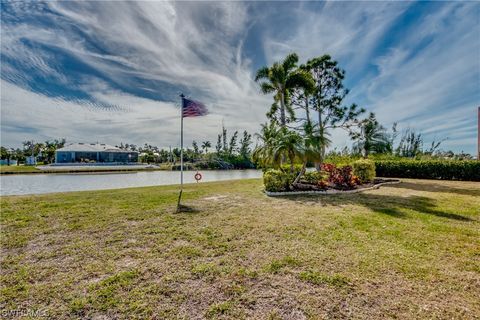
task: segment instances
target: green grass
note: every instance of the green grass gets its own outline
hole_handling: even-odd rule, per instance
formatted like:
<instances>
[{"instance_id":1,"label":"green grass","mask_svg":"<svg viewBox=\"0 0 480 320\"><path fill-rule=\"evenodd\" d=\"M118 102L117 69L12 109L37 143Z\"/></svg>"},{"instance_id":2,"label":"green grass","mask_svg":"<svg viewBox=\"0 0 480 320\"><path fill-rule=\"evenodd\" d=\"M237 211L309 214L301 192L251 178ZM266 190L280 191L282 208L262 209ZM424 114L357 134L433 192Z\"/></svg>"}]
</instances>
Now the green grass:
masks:
<instances>
[{"instance_id":1,"label":"green grass","mask_svg":"<svg viewBox=\"0 0 480 320\"><path fill-rule=\"evenodd\" d=\"M2 174L6 174L25 173L40 173L41 171L34 166L16 165L9 165L11 166L5 165L0 165L0 173Z\"/></svg>"},{"instance_id":2,"label":"green grass","mask_svg":"<svg viewBox=\"0 0 480 320\"><path fill-rule=\"evenodd\" d=\"M270 198L263 194L260 179L186 185L184 200L188 212L174 214L178 191L176 186L170 186L1 198L1 229L0 304L3 310L29 309L45 311L53 319L85 318L160 319L196 318L229 319L258 318L268 319L327 318L402 319L425 318L474 319L480 312L480 185L474 182L411 180L358 194L327 196L294 196Z\"/></svg>"},{"instance_id":3,"label":"green grass","mask_svg":"<svg viewBox=\"0 0 480 320\"><path fill-rule=\"evenodd\" d=\"M76 168L66 168L44 169L40 169L34 166L16 165L9 166L5 165L0 165L0 174L33 174L37 173L42 174L74 173L83 172L129 172L148 171L167 170L171 170L171 166L163 165L159 167L147 168L127 168L123 167L119 168L108 167L104 168L100 167L90 167L86 166L82 167L80 166Z\"/></svg>"}]
</instances>

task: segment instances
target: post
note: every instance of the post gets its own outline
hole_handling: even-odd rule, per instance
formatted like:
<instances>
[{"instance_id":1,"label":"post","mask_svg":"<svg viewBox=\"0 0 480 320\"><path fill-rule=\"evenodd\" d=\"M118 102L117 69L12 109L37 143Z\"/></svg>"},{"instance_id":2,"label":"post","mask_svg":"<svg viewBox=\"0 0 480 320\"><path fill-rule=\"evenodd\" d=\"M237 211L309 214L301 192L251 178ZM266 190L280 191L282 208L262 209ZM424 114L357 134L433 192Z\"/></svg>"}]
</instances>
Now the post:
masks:
<instances>
[{"instance_id":1,"label":"post","mask_svg":"<svg viewBox=\"0 0 480 320\"><path fill-rule=\"evenodd\" d=\"M477 161L480 161L480 105L478 108L478 117L477 124L478 128L477 137Z\"/></svg>"},{"instance_id":2,"label":"post","mask_svg":"<svg viewBox=\"0 0 480 320\"><path fill-rule=\"evenodd\" d=\"M177 210L175 211L179 212L180 210L182 191L183 193L183 115L184 101L184 97L183 92L181 95L180 93L181 101L180 115L181 119L181 141L180 158L181 177L180 178L181 182L181 186L177 204Z\"/></svg>"},{"instance_id":3,"label":"post","mask_svg":"<svg viewBox=\"0 0 480 320\"><path fill-rule=\"evenodd\" d=\"M183 108L184 100L183 102L184 97L182 93L181 96L182 100L181 107L181 144L180 157L181 175L181 190L183 190Z\"/></svg>"}]
</instances>

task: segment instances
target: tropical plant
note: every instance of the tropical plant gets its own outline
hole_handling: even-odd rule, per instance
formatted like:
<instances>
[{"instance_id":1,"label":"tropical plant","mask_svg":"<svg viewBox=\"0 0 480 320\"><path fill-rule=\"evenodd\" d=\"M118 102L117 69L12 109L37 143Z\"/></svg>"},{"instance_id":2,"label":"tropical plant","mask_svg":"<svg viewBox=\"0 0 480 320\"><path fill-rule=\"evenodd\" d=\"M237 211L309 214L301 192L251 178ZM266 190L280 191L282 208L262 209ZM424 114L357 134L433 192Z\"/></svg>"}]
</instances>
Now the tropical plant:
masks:
<instances>
[{"instance_id":1,"label":"tropical plant","mask_svg":"<svg viewBox=\"0 0 480 320\"><path fill-rule=\"evenodd\" d=\"M361 129L357 132L351 132L350 135L355 142L353 146L353 151L360 154L366 159L370 153L385 153L389 151L389 146L390 144L389 137L384 127L380 125L375 116L374 113L370 113L369 117L360 122L359 129Z\"/></svg>"},{"instance_id":2,"label":"tropical plant","mask_svg":"<svg viewBox=\"0 0 480 320\"><path fill-rule=\"evenodd\" d=\"M272 119L278 120L280 124L284 128L288 122L294 119L294 113L290 103L290 91L295 88L299 87L310 88L314 85L313 81L309 73L296 68L298 61L298 55L294 53L290 53L282 62L276 62L270 67L266 67L260 68L257 72L255 79L256 82L262 81L260 85L262 93L267 94L274 93L274 102L269 113L267 115ZM288 119L286 113L288 112L289 114ZM279 113L278 119L276 114Z\"/></svg>"},{"instance_id":3,"label":"tropical plant","mask_svg":"<svg viewBox=\"0 0 480 320\"><path fill-rule=\"evenodd\" d=\"M203 142L202 143L201 148L203 149L205 154L207 154L208 151L208 147L209 148L212 146L210 141L205 141Z\"/></svg>"},{"instance_id":4,"label":"tropical plant","mask_svg":"<svg viewBox=\"0 0 480 320\"><path fill-rule=\"evenodd\" d=\"M231 136L229 145L228 146L228 153L229 155L233 155L237 150L237 149L238 131L235 131L233 135Z\"/></svg>"},{"instance_id":5,"label":"tropical plant","mask_svg":"<svg viewBox=\"0 0 480 320\"><path fill-rule=\"evenodd\" d=\"M281 170L269 169L263 175L263 180L266 191L275 192L279 192L288 190L292 181L292 175L288 173Z\"/></svg>"},{"instance_id":6,"label":"tropical plant","mask_svg":"<svg viewBox=\"0 0 480 320\"><path fill-rule=\"evenodd\" d=\"M196 159L199 156L200 152L198 145L198 144L195 140L192 142L193 154Z\"/></svg>"},{"instance_id":7,"label":"tropical plant","mask_svg":"<svg viewBox=\"0 0 480 320\"><path fill-rule=\"evenodd\" d=\"M52 140L46 140L41 151L42 153L43 161L47 163L51 163L54 162L55 158L55 153L57 149L61 148L65 145L66 141L66 139L62 138L64 139L56 140L58 139Z\"/></svg>"},{"instance_id":8,"label":"tropical plant","mask_svg":"<svg viewBox=\"0 0 480 320\"><path fill-rule=\"evenodd\" d=\"M0 149L0 155L2 160L7 160L8 158L8 161L11 157L12 156L10 150L9 150L5 147L1 146Z\"/></svg>"},{"instance_id":9,"label":"tropical plant","mask_svg":"<svg viewBox=\"0 0 480 320\"><path fill-rule=\"evenodd\" d=\"M239 150L240 156L242 156L244 158L248 158L250 155L250 146L252 142L251 138L252 138L251 134L249 134L246 130L243 132L243 136L240 142L240 146Z\"/></svg>"},{"instance_id":10,"label":"tropical plant","mask_svg":"<svg viewBox=\"0 0 480 320\"><path fill-rule=\"evenodd\" d=\"M222 136L220 133L217 137L217 142L215 148L217 154L219 154L222 150Z\"/></svg>"},{"instance_id":11,"label":"tropical plant","mask_svg":"<svg viewBox=\"0 0 480 320\"><path fill-rule=\"evenodd\" d=\"M280 128L275 120L270 122L271 123L262 124L260 133L255 134L260 143L255 148L253 152L252 157L255 163L259 164L262 168L271 167L277 167L281 164L274 163L273 156L274 150L280 135Z\"/></svg>"},{"instance_id":12,"label":"tropical plant","mask_svg":"<svg viewBox=\"0 0 480 320\"><path fill-rule=\"evenodd\" d=\"M275 121L271 121L270 124L266 124L262 125L261 134L256 135L262 143L256 147L253 153L253 159L263 167L270 167L279 168L284 163L284 159L289 159L290 171L293 174L295 166L295 160L300 157L301 157L303 148L303 138L296 132L283 127L279 127Z\"/></svg>"},{"instance_id":13,"label":"tropical plant","mask_svg":"<svg viewBox=\"0 0 480 320\"><path fill-rule=\"evenodd\" d=\"M407 129L404 133L401 138L398 146L396 150L396 154L402 157L406 157L413 158L420 154L422 150L423 140L421 133L417 133L413 130Z\"/></svg>"},{"instance_id":14,"label":"tropical plant","mask_svg":"<svg viewBox=\"0 0 480 320\"><path fill-rule=\"evenodd\" d=\"M353 189L356 185L360 183L360 180L353 173L352 166L345 166L336 168L331 171L329 177L329 182L333 184L337 188L343 190Z\"/></svg>"},{"instance_id":15,"label":"tropical plant","mask_svg":"<svg viewBox=\"0 0 480 320\"><path fill-rule=\"evenodd\" d=\"M356 161L352 163L353 172L355 176L357 176L362 183L372 182L374 180L375 176L375 163L371 160L366 159L362 159Z\"/></svg>"},{"instance_id":16,"label":"tropical plant","mask_svg":"<svg viewBox=\"0 0 480 320\"><path fill-rule=\"evenodd\" d=\"M302 144L299 149L298 147L297 153L302 162L302 168L297 176L294 181L294 185L298 183L303 175L305 174L307 163L309 162L318 160L321 157L325 147L329 145L331 141L329 139L326 135L321 135L314 131L313 126L311 122L307 121L304 125L304 134Z\"/></svg>"},{"instance_id":17,"label":"tropical plant","mask_svg":"<svg viewBox=\"0 0 480 320\"><path fill-rule=\"evenodd\" d=\"M304 146L302 137L295 131L289 130L284 127L280 129L280 134L274 146L272 155L274 163L282 163L282 159L288 158L290 163L290 172L294 173L295 159L303 157L304 153Z\"/></svg>"}]
</instances>

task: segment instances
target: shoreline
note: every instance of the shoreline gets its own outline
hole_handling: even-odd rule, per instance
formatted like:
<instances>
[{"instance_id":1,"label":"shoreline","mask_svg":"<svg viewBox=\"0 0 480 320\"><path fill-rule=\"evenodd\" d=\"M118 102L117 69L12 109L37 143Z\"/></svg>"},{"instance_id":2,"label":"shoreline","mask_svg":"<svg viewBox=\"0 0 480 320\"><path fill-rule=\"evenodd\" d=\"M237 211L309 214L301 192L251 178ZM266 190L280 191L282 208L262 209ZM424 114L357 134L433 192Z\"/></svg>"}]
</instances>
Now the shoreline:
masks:
<instances>
[{"instance_id":1,"label":"shoreline","mask_svg":"<svg viewBox=\"0 0 480 320\"><path fill-rule=\"evenodd\" d=\"M55 174L78 173L91 173L114 172L128 172L151 171L174 171L169 169L157 168L130 168L132 169L124 168L120 168L116 169L112 168L108 168L102 169L103 168L93 169L92 168L86 169L80 168L76 170L74 169L66 169L44 170L33 167L31 171L0 171L0 175L7 175L30 174Z\"/></svg>"},{"instance_id":2,"label":"shoreline","mask_svg":"<svg viewBox=\"0 0 480 320\"><path fill-rule=\"evenodd\" d=\"M87 173L121 173L123 172L128 173L150 171L181 171L168 168L156 167L132 168L111 168L113 167L105 168L98 167L92 168L84 167L80 167L77 169L68 168L70 169L40 169L36 167L32 167L24 170L13 170L9 171L0 168L0 175L18 175L41 174L64 174ZM197 169L187 168L183 171L210 171L219 170L223 171L240 170L253 170L251 169L218 169L220 168L212 169Z\"/></svg>"}]
</instances>

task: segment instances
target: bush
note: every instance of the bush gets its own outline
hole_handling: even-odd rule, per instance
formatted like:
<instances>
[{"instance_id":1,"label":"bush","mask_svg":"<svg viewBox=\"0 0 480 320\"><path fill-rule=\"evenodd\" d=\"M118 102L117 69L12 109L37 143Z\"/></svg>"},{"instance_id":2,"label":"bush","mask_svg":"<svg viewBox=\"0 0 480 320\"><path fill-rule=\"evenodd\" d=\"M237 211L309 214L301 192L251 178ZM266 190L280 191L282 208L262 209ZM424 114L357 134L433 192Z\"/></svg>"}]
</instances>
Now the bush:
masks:
<instances>
[{"instance_id":1,"label":"bush","mask_svg":"<svg viewBox=\"0 0 480 320\"><path fill-rule=\"evenodd\" d=\"M321 170L325 172L330 175L332 172L336 170L336 165L331 163L323 163L321 166Z\"/></svg>"},{"instance_id":2,"label":"bush","mask_svg":"<svg viewBox=\"0 0 480 320\"><path fill-rule=\"evenodd\" d=\"M281 164L280 170L286 173L291 174L291 168L290 164L283 164L282 166ZM298 175L302 169L302 165L299 164L295 164L294 166L294 170L293 174L296 175Z\"/></svg>"},{"instance_id":3,"label":"bush","mask_svg":"<svg viewBox=\"0 0 480 320\"><path fill-rule=\"evenodd\" d=\"M289 173L284 172L280 170L271 169L264 172L263 176L263 180L266 191L277 192L286 191L290 189L290 186L293 181L295 176Z\"/></svg>"},{"instance_id":4,"label":"bush","mask_svg":"<svg viewBox=\"0 0 480 320\"><path fill-rule=\"evenodd\" d=\"M329 182L333 184L335 188L343 190L353 189L356 185L360 183L359 179L353 174L351 166L345 166L340 168L336 168L331 171L329 178Z\"/></svg>"},{"instance_id":5,"label":"bush","mask_svg":"<svg viewBox=\"0 0 480 320\"><path fill-rule=\"evenodd\" d=\"M323 180L324 180L324 175L321 173L316 171L312 171L310 172L306 172L301 179L307 183L312 184L317 184Z\"/></svg>"},{"instance_id":6,"label":"bush","mask_svg":"<svg viewBox=\"0 0 480 320\"><path fill-rule=\"evenodd\" d=\"M361 160L354 161L352 165L353 170L353 174L358 177L361 183L365 183L374 181L375 175L375 164L373 161L365 159L361 159Z\"/></svg>"},{"instance_id":7,"label":"bush","mask_svg":"<svg viewBox=\"0 0 480 320\"><path fill-rule=\"evenodd\" d=\"M440 160L401 160L397 161L375 161L376 171L376 176L383 177L409 178L430 179L453 180L476 181L480 181L480 161Z\"/></svg>"}]
</instances>

